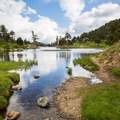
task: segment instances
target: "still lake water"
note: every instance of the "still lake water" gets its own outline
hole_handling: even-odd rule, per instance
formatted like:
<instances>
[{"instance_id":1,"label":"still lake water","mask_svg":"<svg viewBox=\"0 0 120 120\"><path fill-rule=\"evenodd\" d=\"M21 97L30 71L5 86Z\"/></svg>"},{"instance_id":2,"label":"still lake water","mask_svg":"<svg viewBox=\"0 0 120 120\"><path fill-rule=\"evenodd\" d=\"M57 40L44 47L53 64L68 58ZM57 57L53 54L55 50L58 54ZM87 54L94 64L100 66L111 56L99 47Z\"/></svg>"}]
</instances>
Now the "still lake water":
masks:
<instances>
[{"instance_id":1,"label":"still lake water","mask_svg":"<svg viewBox=\"0 0 120 120\"><path fill-rule=\"evenodd\" d=\"M53 100L52 98L54 94L55 93L51 91L55 88L58 87L69 78L75 76L91 78L91 83L101 82L94 74L88 71L87 71L79 65L74 66L73 61L76 58L80 58L85 54L97 53L102 51L104 50L98 49L71 49L71 51L44 51L42 50L49 49L58 49L54 47L50 48L51 47L42 47L39 49L34 50L32 49L25 50L18 52L9 52L9 59L12 60L16 61L21 60L23 61L28 60L34 60L38 62L38 65L33 65L30 69L24 70L16 70L15 72L19 73L20 75L20 80L19 84L22 88L22 90L20 91L15 91L11 98L10 99L10 103L7 109L8 110L13 110L21 112L21 115L18 120L43 120L47 118L51 120L66 120L64 119L59 117L57 110L52 102ZM38 107L37 103L37 99L44 96L48 96L49 97L51 101L51 105L49 109L45 109ZM72 68L72 76L68 75L67 72L68 69L65 67L69 67ZM34 74L38 74L42 76L41 77L37 79L33 78Z\"/></svg>"}]
</instances>

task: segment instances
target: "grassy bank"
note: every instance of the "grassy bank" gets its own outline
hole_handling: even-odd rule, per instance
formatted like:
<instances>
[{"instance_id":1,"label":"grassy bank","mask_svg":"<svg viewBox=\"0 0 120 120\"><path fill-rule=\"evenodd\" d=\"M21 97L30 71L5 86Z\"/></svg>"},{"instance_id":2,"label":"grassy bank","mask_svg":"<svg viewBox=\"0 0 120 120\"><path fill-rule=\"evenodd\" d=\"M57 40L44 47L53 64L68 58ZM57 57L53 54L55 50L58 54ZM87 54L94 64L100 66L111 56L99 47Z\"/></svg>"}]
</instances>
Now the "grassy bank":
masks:
<instances>
[{"instance_id":1,"label":"grassy bank","mask_svg":"<svg viewBox=\"0 0 120 120\"><path fill-rule=\"evenodd\" d=\"M14 85L15 82L19 82L19 74L15 73L10 73L7 71L11 70L20 69L24 69L22 68L26 69L34 64L38 64L37 63L36 61L27 61L23 62L21 61L17 62L11 61L13 62L0 61L0 109L3 109L7 107L8 102L7 101L8 96L9 98L10 92L10 87Z\"/></svg>"},{"instance_id":2,"label":"grassy bank","mask_svg":"<svg viewBox=\"0 0 120 120\"><path fill-rule=\"evenodd\" d=\"M99 69L98 65L93 62L89 56L84 56L86 57L75 59L73 61L74 65L80 64L81 66L90 71L94 72Z\"/></svg>"},{"instance_id":3,"label":"grassy bank","mask_svg":"<svg viewBox=\"0 0 120 120\"><path fill-rule=\"evenodd\" d=\"M120 102L119 104L120 98L120 93L119 95L120 88L120 84L101 84L97 85L93 85L78 91L78 96L85 95L85 96L82 103L82 117L89 120L119 120L120 118Z\"/></svg>"},{"instance_id":4,"label":"grassy bank","mask_svg":"<svg viewBox=\"0 0 120 120\"><path fill-rule=\"evenodd\" d=\"M111 75L115 75L114 78L114 82L110 81L109 81L106 83L99 84L95 85L91 85L82 89L79 89L77 92L77 97L84 96L81 107L82 107L82 111L81 116L86 119L89 120L119 120L120 118L120 96L120 65L119 61L120 57L119 55L120 51L120 44L116 44L111 47L107 48L105 51L100 54L97 55L98 60L99 58L100 65L104 65L104 71L103 71L111 73ZM85 69L92 71L94 71L98 70L98 65L94 64L90 57L84 57L81 59L74 60L74 64L78 64L82 65Z\"/></svg>"}]
</instances>

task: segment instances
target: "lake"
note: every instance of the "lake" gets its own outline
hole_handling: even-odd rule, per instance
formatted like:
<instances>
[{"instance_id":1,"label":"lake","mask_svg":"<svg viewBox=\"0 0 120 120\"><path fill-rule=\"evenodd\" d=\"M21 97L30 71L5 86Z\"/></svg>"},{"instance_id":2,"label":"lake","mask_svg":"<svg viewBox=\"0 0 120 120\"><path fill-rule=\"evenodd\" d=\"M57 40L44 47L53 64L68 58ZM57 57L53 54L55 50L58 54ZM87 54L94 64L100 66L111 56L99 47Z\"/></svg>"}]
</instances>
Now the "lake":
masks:
<instances>
[{"instance_id":1,"label":"lake","mask_svg":"<svg viewBox=\"0 0 120 120\"><path fill-rule=\"evenodd\" d=\"M58 87L69 78L75 76L91 78L91 82L92 84L102 82L102 81L97 78L94 74L86 70L79 65L74 66L73 61L76 58L80 58L86 54L90 54L97 53L102 51L104 50L98 49L71 49L71 51L42 51L45 50L49 49L53 50L58 48L52 47L42 47L39 49L29 49L17 52L9 52L7 56L8 57L0 56L0 59L7 59L16 61L21 60L23 61L28 60L34 60L38 62L38 65L34 65L29 69L24 70L24 69L14 71L20 74L20 80L19 84L22 88L22 90L20 91L15 91L10 100L7 110L13 110L21 112L21 115L18 120L43 120L47 118L51 120L66 120L64 119L59 117L58 111L57 110L53 102L53 96L55 93L53 92L54 88ZM48 96L50 98L51 102L50 108L46 109L40 108L37 104L38 97L39 98L44 96ZM69 69L67 68L72 68L72 75L68 75L67 70ZM41 77L37 79L33 78L34 74L38 74L42 76ZM15 70L10 71L11 72Z\"/></svg>"}]
</instances>

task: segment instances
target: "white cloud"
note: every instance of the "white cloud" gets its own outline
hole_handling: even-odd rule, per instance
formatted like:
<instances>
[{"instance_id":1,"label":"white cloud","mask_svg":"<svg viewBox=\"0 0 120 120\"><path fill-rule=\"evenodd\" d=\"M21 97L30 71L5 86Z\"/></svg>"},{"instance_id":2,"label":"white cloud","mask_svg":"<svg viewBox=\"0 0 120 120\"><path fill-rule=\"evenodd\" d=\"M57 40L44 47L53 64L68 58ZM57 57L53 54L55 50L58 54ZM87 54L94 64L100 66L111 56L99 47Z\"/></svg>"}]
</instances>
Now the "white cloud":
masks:
<instances>
[{"instance_id":1,"label":"white cloud","mask_svg":"<svg viewBox=\"0 0 120 120\"><path fill-rule=\"evenodd\" d=\"M89 32L87 31L93 30L101 26L110 21L115 19L120 18L120 5L111 3L110 1L109 3L105 3L101 5L98 6L98 8L92 8L92 10L90 11L85 12L79 15L79 17L74 24L72 24L74 23L70 24L72 30L75 30L75 33L80 34L84 32Z\"/></svg>"},{"instance_id":2,"label":"white cloud","mask_svg":"<svg viewBox=\"0 0 120 120\"><path fill-rule=\"evenodd\" d=\"M26 5L25 2L21 1L15 2L17 1L11 0L1 0L0 3L0 11L6 13L8 15L16 14L14 15L19 14L20 14L26 9L24 9Z\"/></svg>"},{"instance_id":3,"label":"white cloud","mask_svg":"<svg viewBox=\"0 0 120 120\"><path fill-rule=\"evenodd\" d=\"M90 0L90 3L97 2L97 0Z\"/></svg>"},{"instance_id":4,"label":"white cloud","mask_svg":"<svg viewBox=\"0 0 120 120\"><path fill-rule=\"evenodd\" d=\"M27 14L37 14L36 10L32 9L33 8L28 7L28 11Z\"/></svg>"},{"instance_id":5,"label":"white cloud","mask_svg":"<svg viewBox=\"0 0 120 120\"><path fill-rule=\"evenodd\" d=\"M52 20L47 17L42 17L44 16L37 15L37 11L27 6L26 3L21 0L17 2L18 1L12 0L2 0L0 4L0 24L4 24L9 31L11 30L15 31L16 35L16 37L22 37L24 39L28 39L26 40L32 41L32 36L31 31L33 31L38 35L39 39L40 42L49 43L55 41L56 36L58 33L58 26L56 22ZM21 14L27 14L25 13L30 14L36 14L36 18L38 16L38 20L37 20L33 22L30 21L30 17L26 16L27 17L23 17Z\"/></svg>"},{"instance_id":6,"label":"white cloud","mask_svg":"<svg viewBox=\"0 0 120 120\"><path fill-rule=\"evenodd\" d=\"M70 1L66 0L58 0L60 1L60 5L63 11L64 9L65 13L65 16L71 20L72 21L76 21L79 17L79 15L84 8L85 6L84 0L68 0Z\"/></svg>"}]
</instances>

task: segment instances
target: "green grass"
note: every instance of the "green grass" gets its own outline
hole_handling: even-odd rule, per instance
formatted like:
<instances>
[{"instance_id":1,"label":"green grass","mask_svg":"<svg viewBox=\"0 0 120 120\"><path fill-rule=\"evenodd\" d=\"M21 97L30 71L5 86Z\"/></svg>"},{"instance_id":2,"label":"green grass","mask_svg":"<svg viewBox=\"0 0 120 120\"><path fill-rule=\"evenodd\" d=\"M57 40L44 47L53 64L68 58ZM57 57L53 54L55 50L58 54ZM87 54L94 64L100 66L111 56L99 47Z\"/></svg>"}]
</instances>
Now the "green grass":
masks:
<instances>
[{"instance_id":1,"label":"green grass","mask_svg":"<svg viewBox=\"0 0 120 120\"><path fill-rule=\"evenodd\" d=\"M86 94L86 95L83 100L82 105L82 117L88 120L120 120L120 84L115 84L111 85L107 84L101 84L97 85L91 86L85 89L86 90L78 91L79 95L83 95Z\"/></svg>"},{"instance_id":2,"label":"green grass","mask_svg":"<svg viewBox=\"0 0 120 120\"><path fill-rule=\"evenodd\" d=\"M112 72L113 72L113 74L120 77L120 67L116 67L118 68L114 68Z\"/></svg>"},{"instance_id":3,"label":"green grass","mask_svg":"<svg viewBox=\"0 0 120 120\"><path fill-rule=\"evenodd\" d=\"M72 68L69 68L67 71L68 75L72 75Z\"/></svg>"},{"instance_id":4,"label":"green grass","mask_svg":"<svg viewBox=\"0 0 120 120\"><path fill-rule=\"evenodd\" d=\"M98 70L99 69L98 65L93 62L89 56L84 56L86 57L75 59L73 61L74 65L80 64L81 66L90 71L94 72Z\"/></svg>"},{"instance_id":5,"label":"green grass","mask_svg":"<svg viewBox=\"0 0 120 120\"><path fill-rule=\"evenodd\" d=\"M16 83L14 82L19 82L19 75L18 73L14 73L8 72L10 70L21 69L25 68L23 69L26 69L30 67L35 64L36 66L37 62L35 61L27 61L23 62L21 61L17 62L13 61L9 62L11 61L0 61L0 109L2 109L6 107L7 105L7 98L10 94L10 87L14 85Z\"/></svg>"},{"instance_id":6,"label":"green grass","mask_svg":"<svg viewBox=\"0 0 120 120\"><path fill-rule=\"evenodd\" d=\"M7 100L2 96L0 96L0 108L5 108L7 105Z\"/></svg>"}]
</instances>

